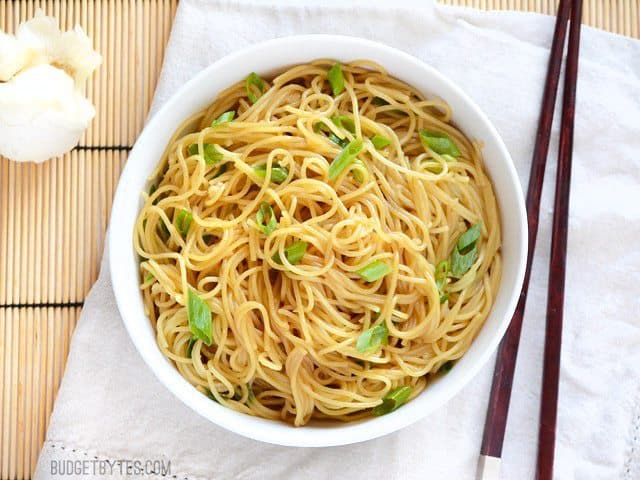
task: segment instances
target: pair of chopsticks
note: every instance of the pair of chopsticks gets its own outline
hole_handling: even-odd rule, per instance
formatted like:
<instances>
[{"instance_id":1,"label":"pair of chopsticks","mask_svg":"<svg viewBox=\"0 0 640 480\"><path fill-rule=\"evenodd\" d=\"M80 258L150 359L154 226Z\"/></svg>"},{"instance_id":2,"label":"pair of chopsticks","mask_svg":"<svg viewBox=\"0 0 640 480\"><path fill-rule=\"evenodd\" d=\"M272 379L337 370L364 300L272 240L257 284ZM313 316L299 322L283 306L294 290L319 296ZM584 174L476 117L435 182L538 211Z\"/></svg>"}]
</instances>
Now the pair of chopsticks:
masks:
<instances>
[{"instance_id":1,"label":"pair of chopsticks","mask_svg":"<svg viewBox=\"0 0 640 480\"><path fill-rule=\"evenodd\" d=\"M528 243L528 255L523 285L518 303L509 327L499 347L486 419L478 473L481 480L498 479L513 379L537 234L541 195L554 111L561 69L568 21L571 20L570 26L564 84L561 130L560 134L550 260L542 389L536 476L537 480L552 480L553 473L563 313L570 184L580 33L582 10L582 0L560 0L545 84L526 200L529 232Z\"/></svg>"}]
</instances>

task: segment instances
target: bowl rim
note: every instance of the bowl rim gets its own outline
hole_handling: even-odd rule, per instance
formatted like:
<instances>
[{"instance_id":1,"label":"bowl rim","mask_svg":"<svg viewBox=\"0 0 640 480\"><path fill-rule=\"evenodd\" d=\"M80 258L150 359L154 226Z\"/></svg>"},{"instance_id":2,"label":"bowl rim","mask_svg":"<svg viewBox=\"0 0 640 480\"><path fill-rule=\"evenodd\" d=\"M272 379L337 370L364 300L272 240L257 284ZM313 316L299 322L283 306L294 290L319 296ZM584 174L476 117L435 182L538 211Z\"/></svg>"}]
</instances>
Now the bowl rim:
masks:
<instances>
[{"instance_id":1,"label":"bowl rim","mask_svg":"<svg viewBox=\"0 0 640 480\"><path fill-rule=\"evenodd\" d=\"M494 125L470 97L454 83L429 64L407 53L387 45L358 37L326 34L310 34L276 38L232 52L211 64L194 76L170 97L148 121L131 151L121 175L113 201L108 235L109 245L109 265L116 304L125 327L137 351L160 382L187 406L216 425L252 439L279 445L309 447L334 446L355 443L383 436L407 426L425 417L444 404L461 391L480 370L495 351L506 330L517 303L524 276L527 253L527 231L526 212L522 190L516 170L508 150ZM489 136L481 139L496 148L499 159L497 162L504 171L506 185L511 188L510 208L517 212L514 227L518 245L513 245L517 259L513 276L513 284L504 287L504 271L497 294L507 287L507 299L498 325L473 363L465 363L466 367L454 369L447 376L437 380L438 392L429 396L432 385L401 409L387 415L363 421L297 428L280 421L271 421L241 413L212 402L194 388L161 353L153 337L153 347L144 337L152 327L143 310L140 319L141 296L137 288L138 302L127 284L131 268L130 257L134 256L137 265L137 257L133 248L131 223L127 218L133 215L134 222L140 208L131 209L131 203L140 200L140 189L130 187L141 173L137 171L150 163L153 170L158 160L145 155L145 148L153 142L164 120L174 121L172 134L181 122L174 118L182 100L216 72L223 71L246 58L271 54L280 49L284 50L297 44L317 46L318 42L330 46L323 50L346 51L341 57L350 56L349 52L364 50L372 57L392 58L424 73L439 86L434 93L440 97L439 87L445 90L447 95L463 105L482 123ZM493 182L493 175L488 175L494 186L504 232L504 214L500 200L500 193ZM495 312L495 302L488 317L471 345L471 350ZM281 63L272 65L273 70L280 69L301 62L293 61L286 65ZM121 210L134 210L133 214L121 216L112 214ZM307 62L317 58L328 58L310 53ZM166 147L167 138L162 137L162 152ZM227 86L234 82L223 74ZM206 101L210 103L214 97L209 96ZM418 401L426 395L428 400ZM459 363L468 355L468 350Z\"/></svg>"}]
</instances>

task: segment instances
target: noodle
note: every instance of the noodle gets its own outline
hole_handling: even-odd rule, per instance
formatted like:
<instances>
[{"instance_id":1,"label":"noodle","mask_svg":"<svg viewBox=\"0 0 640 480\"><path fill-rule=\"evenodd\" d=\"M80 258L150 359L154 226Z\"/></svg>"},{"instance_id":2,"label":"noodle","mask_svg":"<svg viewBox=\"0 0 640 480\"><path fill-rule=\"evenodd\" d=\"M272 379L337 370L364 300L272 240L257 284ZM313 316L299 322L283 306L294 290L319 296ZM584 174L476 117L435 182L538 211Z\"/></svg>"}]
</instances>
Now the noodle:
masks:
<instances>
[{"instance_id":1,"label":"noodle","mask_svg":"<svg viewBox=\"0 0 640 480\"><path fill-rule=\"evenodd\" d=\"M260 98L252 105L244 81L224 90L209 108L188 119L175 133L154 175L155 185L146 199L135 226L134 245L141 258L142 291L146 310L155 327L159 348L189 382L219 403L242 413L304 425L312 418L352 420L368 416L401 386L411 400L425 388L430 377L449 367L467 351L492 308L501 273L499 214L492 186L483 169L480 148L452 124L450 107L441 100L428 99L372 62L358 61L343 65L344 90L334 97L327 73L334 61L320 60L291 68L269 82L249 84L249 89ZM437 283L436 265L448 259L450 269L464 232L480 227L471 263L462 275L446 274L444 286ZM188 304L190 290L207 305L212 314L210 345L193 334ZM356 145L362 138L362 151L334 180L329 180L330 165L347 144ZM442 154L421 141L420 130L440 132L458 148L459 156ZM361 271L367 266L389 272L368 282ZM223 112L236 111L235 119L210 126ZM384 338L366 351L358 346L379 334ZM378 151L371 140L376 134L389 143ZM290 261L297 247L307 246L299 261ZM329 119L335 114L350 117L352 124ZM276 219L269 232L260 221Z\"/></svg>"}]
</instances>

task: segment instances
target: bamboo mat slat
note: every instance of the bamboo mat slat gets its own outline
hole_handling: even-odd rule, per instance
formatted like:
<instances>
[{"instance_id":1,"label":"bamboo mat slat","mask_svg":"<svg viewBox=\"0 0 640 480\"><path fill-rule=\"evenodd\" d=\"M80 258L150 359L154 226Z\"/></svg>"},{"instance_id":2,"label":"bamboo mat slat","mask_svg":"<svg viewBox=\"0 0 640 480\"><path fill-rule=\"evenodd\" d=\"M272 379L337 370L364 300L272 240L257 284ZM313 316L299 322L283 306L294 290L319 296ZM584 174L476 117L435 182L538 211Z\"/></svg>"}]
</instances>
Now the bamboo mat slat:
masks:
<instances>
[{"instance_id":1,"label":"bamboo mat slat","mask_svg":"<svg viewBox=\"0 0 640 480\"><path fill-rule=\"evenodd\" d=\"M31 17L38 7L55 16L66 30L79 23L94 41L94 45L103 57L103 63L87 86L87 94L96 106L97 116L81 140L79 148L64 156L39 165L12 163L0 157L0 385L0 479L27 479L31 476L42 442L67 355L69 340L86 294L97 276L114 189L129 150L141 130L152 98L178 0L0 0L0 28L11 33L21 21ZM639 0L585 0L583 23L637 38L640 34ZM505 9L554 14L558 0L440 0L445 4L486 9Z\"/></svg>"},{"instance_id":2,"label":"bamboo mat slat","mask_svg":"<svg viewBox=\"0 0 640 480\"><path fill-rule=\"evenodd\" d=\"M29 478L35 464L40 447L44 440L49 417L62 375L68 351L69 341L80 311L79 307L50 307L46 308L0 308L0 343L2 350L0 357L0 377L3 387L0 392L0 479Z\"/></svg>"}]
</instances>

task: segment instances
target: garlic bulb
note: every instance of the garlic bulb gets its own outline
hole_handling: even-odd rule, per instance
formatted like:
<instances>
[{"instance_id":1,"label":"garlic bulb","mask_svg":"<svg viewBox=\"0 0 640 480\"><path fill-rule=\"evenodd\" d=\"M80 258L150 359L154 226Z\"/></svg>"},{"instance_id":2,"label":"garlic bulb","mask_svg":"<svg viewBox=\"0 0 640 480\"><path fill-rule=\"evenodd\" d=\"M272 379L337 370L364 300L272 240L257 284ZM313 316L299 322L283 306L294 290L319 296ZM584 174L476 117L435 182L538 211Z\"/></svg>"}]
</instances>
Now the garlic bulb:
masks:
<instances>
[{"instance_id":1,"label":"garlic bulb","mask_svg":"<svg viewBox=\"0 0 640 480\"><path fill-rule=\"evenodd\" d=\"M24 67L29 61L31 54L28 48L20 42L13 36L0 32L0 56L0 82L4 82L8 80Z\"/></svg>"},{"instance_id":2,"label":"garlic bulb","mask_svg":"<svg viewBox=\"0 0 640 480\"><path fill-rule=\"evenodd\" d=\"M79 90L101 62L101 56L91 47L91 41L78 25L72 31L60 32L55 18L45 16L42 11L38 11L34 18L19 25L14 36L0 32L0 117L0 154L17 161L28 161L41 162L69 151L75 146L95 114L95 109Z\"/></svg>"},{"instance_id":3,"label":"garlic bulb","mask_svg":"<svg viewBox=\"0 0 640 480\"><path fill-rule=\"evenodd\" d=\"M95 113L93 105L76 90L73 79L63 71L48 64L42 64L23 71L4 84L0 84L0 151L4 156L17 161L26 161L41 162L69 151L76 145Z\"/></svg>"}]
</instances>

